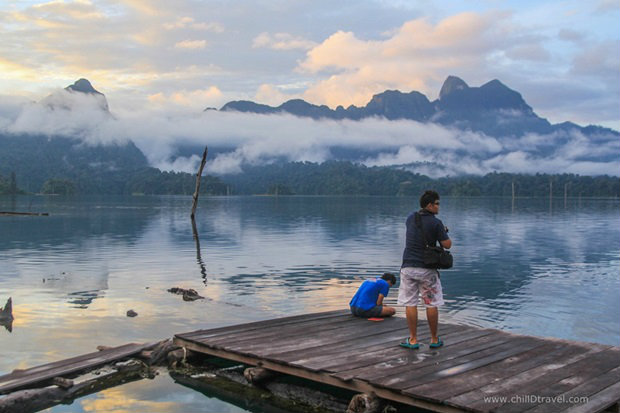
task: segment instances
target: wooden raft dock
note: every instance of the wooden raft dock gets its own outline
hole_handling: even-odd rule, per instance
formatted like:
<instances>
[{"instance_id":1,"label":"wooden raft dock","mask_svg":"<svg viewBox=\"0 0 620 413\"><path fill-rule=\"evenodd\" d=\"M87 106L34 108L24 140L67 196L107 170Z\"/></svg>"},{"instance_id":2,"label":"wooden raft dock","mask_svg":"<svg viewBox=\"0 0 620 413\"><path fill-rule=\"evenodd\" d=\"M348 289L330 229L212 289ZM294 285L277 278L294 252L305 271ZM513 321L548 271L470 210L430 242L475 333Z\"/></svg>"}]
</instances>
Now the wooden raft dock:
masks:
<instances>
[{"instance_id":1,"label":"wooden raft dock","mask_svg":"<svg viewBox=\"0 0 620 413\"><path fill-rule=\"evenodd\" d=\"M568 412L599 412L616 405L620 399L620 348L606 345L516 335L497 330L447 324L440 324L440 335L446 344L440 349L430 349L427 322L421 319L417 335L423 348L414 350L399 347L398 343L408 336L405 318L395 317L376 322L352 317L348 310L289 317L175 335L174 343L187 349L362 393L374 393L381 398L438 412L520 412L537 413Z\"/></svg>"},{"instance_id":2,"label":"wooden raft dock","mask_svg":"<svg viewBox=\"0 0 620 413\"><path fill-rule=\"evenodd\" d=\"M148 348L153 347L153 344L138 344L131 343L122 346L111 348L66 359L22 370L15 370L11 373L0 376L0 395L9 393L12 391L25 388L30 388L43 385L49 385L54 378L61 377L67 377L74 373L94 368L135 355Z\"/></svg>"}]
</instances>

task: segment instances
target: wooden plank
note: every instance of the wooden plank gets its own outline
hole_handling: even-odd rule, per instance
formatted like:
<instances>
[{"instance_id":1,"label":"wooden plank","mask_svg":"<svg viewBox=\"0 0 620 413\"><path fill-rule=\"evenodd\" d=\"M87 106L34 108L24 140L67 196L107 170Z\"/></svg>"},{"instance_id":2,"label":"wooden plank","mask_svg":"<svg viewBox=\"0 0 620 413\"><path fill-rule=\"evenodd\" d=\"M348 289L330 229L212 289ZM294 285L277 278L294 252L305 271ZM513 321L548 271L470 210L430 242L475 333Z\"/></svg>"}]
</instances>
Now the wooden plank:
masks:
<instances>
[{"instance_id":1,"label":"wooden plank","mask_svg":"<svg viewBox=\"0 0 620 413\"><path fill-rule=\"evenodd\" d=\"M589 403L591 398L594 394L598 393L615 384L620 382L620 366L604 374L587 381L563 393L556 396L558 403L539 405L527 411L527 413L555 413L560 412L574 406L586 404L585 400ZM620 400L620 390L616 395L616 400Z\"/></svg>"},{"instance_id":2,"label":"wooden plank","mask_svg":"<svg viewBox=\"0 0 620 413\"><path fill-rule=\"evenodd\" d=\"M351 312L347 309L340 309L325 312L310 314L307 313L299 315L263 320L247 323L208 329L197 330L192 332L177 334L178 338L189 339L201 339L209 337L213 337L218 335L236 331L246 331L264 328L273 325L284 325L299 322L305 320L311 320L342 316Z\"/></svg>"},{"instance_id":3,"label":"wooden plank","mask_svg":"<svg viewBox=\"0 0 620 413\"><path fill-rule=\"evenodd\" d=\"M225 344L233 341L239 345L244 342L252 342L270 340L274 338L287 338L296 335L310 334L317 331L338 329L347 326L355 325L357 329L365 325L370 326L368 321L354 316L350 314L347 314L332 318L327 322L323 319L319 320L305 320L304 322L284 325L276 325L264 327L258 330L254 330L230 333L208 338L200 338L199 341L207 342L211 345L216 345Z\"/></svg>"},{"instance_id":4,"label":"wooden plank","mask_svg":"<svg viewBox=\"0 0 620 413\"><path fill-rule=\"evenodd\" d=\"M395 327L383 330L365 330L363 334L356 334L339 343L319 346L304 350L285 353L287 357L283 357L277 350L275 354L268 354L269 357L276 358L292 363L300 364L300 360L313 361L320 361L320 359L326 359L331 361L343 355L365 354L373 348L380 349L387 347L392 348L397 348L398 344L408 335L408 328L400 323L395 323ZM451 325L451 332L462 331L465 327L455 325ZM426 332L419 336L423 339L428 339Z\"/></svg>"},{"instance_id":5,"label":"wooden plank","mask_svg":"<svg viewBox=\"0 0 620 413\"><path fill-rule=\"evenodd\" d=\"M311 369L328 371L334 373L338 373L367 366L385 362L400 357L404 354L412 353L413 351L397 346L403 340L402 329L394 332L383 335L381 340L377 339L373 340L366 339L357 341L355 347L346 348L344 346L338 353L306 357L293 361L288 361L292 364L303 366ZM451 343L462 338L466 330L462 329L444 335ZM421 340L430 340L430 332L426 332L417 337ZM355 376L347 377L339 376L342 380L347 380ZM485 332L474 331L480 336ZM421 354L419 351L413 353Z\"/></svg>"},{"instance_id":6,"label":"wooden plank","mask_svg":"<svg viewBox=\"0 0 620 413\"><path fill-rule=\"evenodd\" d=\"M398 323L391 328L384 331L374 330L369 334L365 334L363 340L348 341L343 343L310 347L305 346L301 351L298 349L281 352L275 348L274 353L269 353L269 357L276 358L283 361L290 362L296 362L300 360L309 359L314 357L318 357L334 355L347 350L351 353L358 348L363 348L385 343L388 336L394 339L403 339L403 334L407 334L407 327Z\"/></svg>"},{"instance_id":7,"label":"wooden plank","mask_svg":"<svg viewBox=\"0 0 620 413\"><path fill-rule=\"evenodd\" d=\"M368 380L378 385L388 387L397 386L401 389L422 383L429 380L431 375L448 369L452 369L486 356L493 355L501 351L513 348L505 334L497 331L496 333L485 336L479 338L470 346L458 349L452 349L445 344L445 348L433 351L437 352L436 358L432 358L428 357L417 364L415 370L409 366L405 365L399 368L395 368L390 371L380 371L358 372L358 378ZM443 373L438 377L433 376L437 381L449 373Z\"/></svg>"},{"instance_id":8,"label":"wooden plank","mask_svg":"<svg viewBox=\"0 0 620 413\"><path fill-rule=\"evenodd\" d=\"M467 405L474 408L486 411L493 409L501 405L501 402L492 402L485 398L497 396L504 396L507 394L515 394L514 389L523 387L525 383L529 383L537 380L537 379L562 366L586 359L601 351L610 348L610 346L592 346L588 349L581 345L569 345L572 350L564 355L554 356L546 363L542 362L536 367L510 377L506 378L502 381L490 384L478 389L482 393L476 401L467 400Z\"/></svg>"},{"instance_id":9,"label":"wooden plank","mask_svg":"<svg viewBox=\"0 0 620 413\"><path fill-rule=\"evenodd\" d=\"M14 390L51 380L55 377L65 377L82 370L90 369L137 354L143 350L153 346L155 343L143 344L136 344L132 343L117 347L83 355L23 370L0 377L0 394L4 394Z\"/></svg>"},{"instance_id":10,"label":"wooden plank","mask_svg":"<svg viewBox=\"0 0 620 413\"><path fill-rule=\"evenodd\" d=\"M434 382L449 376L454 376L498 362L504 359L530 350L544 344L543 340L538 340L528 337L521 337L499 345L455 360L444 364L442 369L433 371L430 369L424 372L420 371L421 374L411 374L404 380L397 381L392 378L389 382L391 387L403 389L404 393L419 397L421 395L428 400L438 401L432 397L426 397L428 392L435 386Z\"/></svg>"},{"instance_id":11,"label":"wooden plank","mask_svg":"<svg viewBox=\"0 0 620 413\"><path fill-rule=\"evenodd\" d=\"M573 406L563 411L563 413L598 413L616 404L620 401L620 383L615 383L614 385L610 386L599 392L589 397L588 403L580 405Z\"/></svg>"},{"instance_id":12,"label":"wooden plank","mask_svg":"<svg viewBox=\"0 0 620 413\"><path fill-rule=\"evenodd\" d=\"M361 354L356 354L351 357L351 367L347 368L345 363L341 364L342 368L330 367L335 371L334 375L344 380L349 380L357 377L361 379L372 380L390 375L400 375L414 368L418 369L431 364L435 364L470 353L477 351L477 347L451 351L451 347L457 346L462 342L472 340L472 347L479 343L485 347L489 345L489 340L497 339L498 333L491 331L475 331L461 332L454 332L455 336L445 335L446 341L442 352L433 349L425 350L412 350L400 347L378 352L372 362L360 363ZM369 365L375 374L370 378L361 375L369 371Z\"/></svg>"},{"instance_id":13,"label":"wooden plank","mask_svg":"<svg viewBox=\"0 0 620 413\"><path fill-rule=\"evenodd\" d=\"M559 360L567 359L572 356L583 353L583 349L564 343L551 342L516 356L508 358L487 369L471 371L456 377L451 377L435 382L438 389L434 394L435 397L443 399L445 403L453 405L469 405L490 396L495 395L497 386L507 382L517 375L539 367L551 359L555 364ZM503 396L504 390L497 393ZM450 392L441 389L445 389L450 388Z\"/></svg>"},{"instance_id":14,"label":"wooden plank","mask_svg":"<svg viewBox=\"0 0 620 413\"><path fill-rule=\"evenodd\" d=\"M314 346L330 344L347 341L356 336L360 331L360 326L351 323L337 330L337 335L331 330L308 333L301 336L288 336L282 335L277 346L274 346L273 340L257 342L244 343L240 345L234 344L224 346L230 350L243 352L247 354L258 355L264 356L266 354L273 351L275 347L280 351L285 351L298 349L303 346ZM382 331L393 327L392 323L398 322L392 318L379 323L367 324L369 331Z\"/></svg>"},{"instance_id":15,"label":"wooden plank","mask_svg":"<svg viewBox=\"0 0 620 413\"><path fill-rule=\"evenodd\" d=\"M514 394L533 395L555 395L559 388L559 394L575 386L571 384L570 380L564 382L559 385L553 391L554 385L568 378L575 377L583 377L585 380L602 374L616 367L620 364L620 349L611 348L594 354L589 357L551 371L533 381L513 389ZM494 411L508 413L526 410L535 406L536 402L526 402L522 403L506 403L494 409ZM581 384L580 378L577 384Z\"/></svg>"},{"instance_id":16,"label":"wooden plank","mask_svg":"<svg viewBox=\"0 0 620 413\"><path fill-rule=\"evenodd\" d=\"M425 372L433 372L451 366L457 365L469 360L474 357L483 357L481 356L476 356L480 351L489 350L506 343L506 338L499 334L491 334L474 339L474 343L466 348L452 348L447 343L438 351L437 349L421 350L409 350L413 358L409 357L410 363L404 362L393 363L391 362L386 366L381 365L371 366L366 369L358 369L355 371L345 371L337 373L340 377L355 377L373 382L379 385L384 385L384 383L398 382L402 381L406 376L407 380L412 380L420 374L411 375L413 371L420 373ZM458 347L458 342L454 344Z\"/></svg>"}]
</instances>

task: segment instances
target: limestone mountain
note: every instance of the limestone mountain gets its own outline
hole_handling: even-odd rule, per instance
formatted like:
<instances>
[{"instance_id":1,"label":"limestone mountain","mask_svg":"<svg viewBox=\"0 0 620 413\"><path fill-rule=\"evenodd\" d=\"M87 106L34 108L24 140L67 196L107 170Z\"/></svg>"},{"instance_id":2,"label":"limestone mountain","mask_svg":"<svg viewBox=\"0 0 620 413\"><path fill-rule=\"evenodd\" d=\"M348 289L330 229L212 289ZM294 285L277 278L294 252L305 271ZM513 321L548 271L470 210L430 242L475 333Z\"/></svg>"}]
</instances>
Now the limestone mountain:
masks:
<instances>
[{"instance_id":1,"label":"limestone mountain","mask_svg":"<svg viewBox=\"0 0 620 413\"><path fill-rule=\"evenodd\" d=\"M77 109L87 110L92 109L97 110L101 110L108 114L110 113L108 103L104 94L96 90L87 79L82 78L61 90L55 92L43 99L40 103L52 109L76 110Z\"/></svg>"},{"instance_id":2,"label":"limestone mountain","mask_svg":"<svg viewBox=\"0 0 620 413\"><path fill-rule=\"evenodd\" d=\"M373 96L365 106L359 107L352 105L347 108L340 106L333 110L324 105L317 106L300 99L290 100L277 107L246 101L233 101L224 105L220 110L246 112L264 114L287 113L302 117L358 120L370 117L383 117L390 120L406 119L421 122L431 122L459 129L480 132L499 138L508 138L512 136L522 136L528 133L547 134L560 130L564 131L575 130L587 135L611 133L620 136L617 131L592 125L584 127L569 122L553 125L546 119L538 116L517 91L511 89L495 78L479 87L471 87L463 80L455 76L449 76L443 84L437 100L431 101L422 93L415 91L405 93L395 90L388 90Z\"/></svg>"}]
</instances>

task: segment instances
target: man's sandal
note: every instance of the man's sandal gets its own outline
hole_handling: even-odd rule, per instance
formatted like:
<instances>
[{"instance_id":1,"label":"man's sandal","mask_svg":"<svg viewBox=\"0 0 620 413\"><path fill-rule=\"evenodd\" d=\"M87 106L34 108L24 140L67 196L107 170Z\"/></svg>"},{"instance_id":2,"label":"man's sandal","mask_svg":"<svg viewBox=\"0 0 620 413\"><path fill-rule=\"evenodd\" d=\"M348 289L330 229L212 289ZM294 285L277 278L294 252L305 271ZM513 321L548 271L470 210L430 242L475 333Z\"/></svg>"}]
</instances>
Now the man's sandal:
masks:
<instances>
[{"instance_id":1,"label":"man's sandal","mask_svg":"<svg viewBox=\"0 0 620 413\"><path fill-rule=\"evenodd\" d=\"M436 343L432 343L432 341L429 345L430 348L437 348L442 347L444 343L443 342L441 339L441 338L438 337L438 341Z\"/></svg>"},{"instance_id":2,"label":"man's sandal","mask_svg":"<svg viewBox=\"0 0 620 413\"><path fill-rule=\"evenodd\" d=\"M409 337L406 337L404 341L399 344L399 346L404 347L410 349L419 349L420 347L419 343L410 344Z\"/></svg>"}]
</instances>

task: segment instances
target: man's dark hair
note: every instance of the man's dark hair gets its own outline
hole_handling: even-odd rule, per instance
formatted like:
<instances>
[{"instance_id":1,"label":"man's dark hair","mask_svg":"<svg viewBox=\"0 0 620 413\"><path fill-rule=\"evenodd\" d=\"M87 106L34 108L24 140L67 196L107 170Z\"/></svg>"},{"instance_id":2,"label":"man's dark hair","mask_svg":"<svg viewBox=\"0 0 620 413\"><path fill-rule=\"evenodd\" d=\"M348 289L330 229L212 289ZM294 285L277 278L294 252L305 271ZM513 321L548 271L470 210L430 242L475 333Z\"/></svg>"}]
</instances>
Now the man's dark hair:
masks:
<instances>
[{"instance_id":1,"label":"man's dark hair","mask_svg":"<svg viewBox=\"0 0 620 413\"><path fill-rule=\"evenodd\" d=\"M433 203L441 198L440 197L439 195L436 191L432 190L426 190L422 195L420 198L420 206L421 208L425 208L429 203Z\"/></svg>"},{"instance_id":2,"label":"man's dark hair","mask_svg":"<svg viewBox=\"0 0 620 413\"><path fill-rule=\"evenodd\" d=\"M395 285L396 283L396 276L392 273L387 273L387 272L383 274L381 278L386 281L390 281L392 285Z\"/></svg>"}]
</instances>

